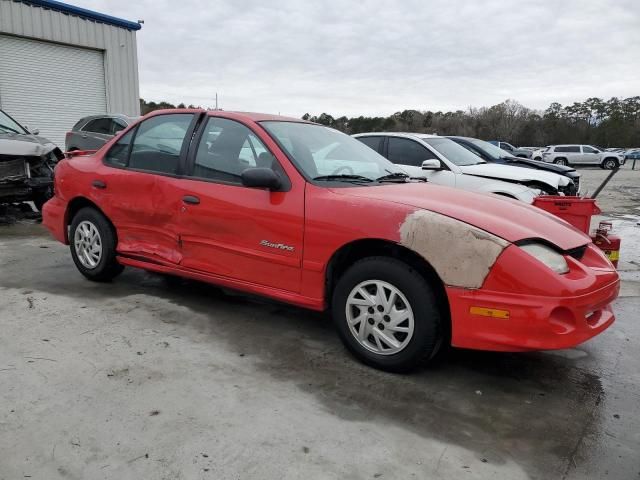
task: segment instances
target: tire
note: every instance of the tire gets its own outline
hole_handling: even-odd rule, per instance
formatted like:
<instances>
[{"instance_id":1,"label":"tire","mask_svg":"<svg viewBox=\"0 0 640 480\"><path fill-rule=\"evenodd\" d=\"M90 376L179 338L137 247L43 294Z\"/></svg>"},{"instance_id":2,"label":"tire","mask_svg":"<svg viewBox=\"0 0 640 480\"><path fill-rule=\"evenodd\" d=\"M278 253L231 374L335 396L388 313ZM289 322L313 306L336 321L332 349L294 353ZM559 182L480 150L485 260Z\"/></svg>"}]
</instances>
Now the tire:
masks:
<instances>
[{"instance_id":1,"label":"tire","mask_svg":"<svg viewBox=\"0 0 640 480\"><path fill-rule=\"evenodd\" d=\"M568 166L569 164L566 158L559 158L553 161L554 164L565 166Z\"/></svg>"},{"instance_id":2,"label":"tire","mask_svg":"<svg viewBox=\"0 0 640 480\"><path fill-rule=\"evenodd\" d=\"M70 249L73 260L77 268L87 279L98 282L106 282L111 280L121 273L125 268L116 261L116 247L117 243L115 231L104 215L92 207L85 207L78 211L72 220L69 233Z\"/></svg>"},{"instance_id":3,"label":"tire","mask_svg":"<svg viewBox=\"0 0 640 480\"><path fill-rule=\"evenodd\" d=\"M619 163L617 159L613 158L605 158L602 164L602 168L610 170L612 170L619 167Z\"/></svg>"},{"instance_id":4,"label":"tire","mask_svg":"<svg viewBox=\"0 0 640 480\"><path fill-rule=\"evenodd\" d=\"M382 370L394 372L408 372L426 363L437 354L443 338L442 318L434 291L422 275L405 263L391 257L368 257L357 262L346 271L337 282L332 298L332 317L341 339L349 351L363 363ZM391 292L395 293L395 302L385 304L376 297L376 292L383 292L387 302L391 299ZM384 340L381 335L391 338L396 345Z\"/></svg>"}]
</instances>

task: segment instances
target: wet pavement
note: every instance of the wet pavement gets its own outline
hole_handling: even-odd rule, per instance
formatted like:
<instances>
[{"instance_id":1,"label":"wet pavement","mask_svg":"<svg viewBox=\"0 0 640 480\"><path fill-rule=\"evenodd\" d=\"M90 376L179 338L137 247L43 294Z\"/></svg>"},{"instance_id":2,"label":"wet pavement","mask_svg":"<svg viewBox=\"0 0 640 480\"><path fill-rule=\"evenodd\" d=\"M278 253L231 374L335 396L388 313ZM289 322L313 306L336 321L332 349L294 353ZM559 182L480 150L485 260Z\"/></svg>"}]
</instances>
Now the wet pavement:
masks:
<instances>
[{"instance_id":1,"label":"wet pavement","mask_svg":"<svg viewBox=\"0 0 640 480\"><path fill-rule=\"evenodd\" d=\"M616 301L617 322L600 336L575 349L543 353L509 354L454 350L447 360L412 375L386 374L361 365L347 354L325 316L275 303L225 292L212 286L128 269L110 285L87 282L74 268L67 247L50 240L40 225L17 223L0 230L0 478L97 478L330 479L407 478L578 479L587 478L640 479L640 291L632 280L625 281L624 296ZM633 275L635 265L625 262L624 267Z\"/></svg>"}]
</instances>

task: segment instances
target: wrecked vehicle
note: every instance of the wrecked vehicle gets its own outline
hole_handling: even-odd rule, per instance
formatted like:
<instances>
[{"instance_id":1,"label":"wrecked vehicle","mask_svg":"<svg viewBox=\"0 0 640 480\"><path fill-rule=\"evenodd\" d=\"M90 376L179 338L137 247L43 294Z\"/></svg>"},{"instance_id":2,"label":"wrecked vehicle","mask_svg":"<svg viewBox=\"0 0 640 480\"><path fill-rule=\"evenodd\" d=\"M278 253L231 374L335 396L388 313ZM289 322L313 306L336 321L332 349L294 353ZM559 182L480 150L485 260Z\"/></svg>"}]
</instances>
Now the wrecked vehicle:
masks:
<instances>
[{"instance_id":1,"label":"wrecked vehicle","mask_svg":"<svg viewBox=\"0 0 640 480\"><path fill-rule=\"evenodd\" d=\"M510 199L447 188L410 178L401 169L355 139L330 128L296 119L258 114L183 109L153 112L128 128L95 153L62 160L56 168L54 197L44 205L43 223L57 240L68 245L77 270L92 281L111 281L127 266L177 275L272 298L318 311L330 310L341 339L353 354L369 365L391 371L406 371L430 360L444 346L504 351L519 351L568 348L594 337L615 322L611 302L618 296L619 280L614 267L588 236L542 210Z\"/></svg>"},{"instance_id":2,"label":"wrecked vehicle","mask_svg":"<svg viewBox=\"0 0 640 480\"><path fill-rule=\"evenodd\" d=\"M0 204L32 201L37 209L41 211L42 205L53 195L53 170L58 161L63 158L63 154L58 147L45 138L34 135L3 111L0 109Z\"/></svg>"},{"instance_id":3,"label":"wrecked vehicle","mask_svg":"<svg viewBox=\"0 0 640 480\"><path fill-rule=\"evenodd\" d=\"M493 193L512 198L531 204L536 197L542 194L556 195L575 190L571 179L555 173L524 168L517 166L488 163L477 155L448 138L441 136L417 133L389 132L377 132L352 135L357 139L384 156L410 174L416 176L424 175L432 183L478 192Z\"/></svg>"}]
</instances>

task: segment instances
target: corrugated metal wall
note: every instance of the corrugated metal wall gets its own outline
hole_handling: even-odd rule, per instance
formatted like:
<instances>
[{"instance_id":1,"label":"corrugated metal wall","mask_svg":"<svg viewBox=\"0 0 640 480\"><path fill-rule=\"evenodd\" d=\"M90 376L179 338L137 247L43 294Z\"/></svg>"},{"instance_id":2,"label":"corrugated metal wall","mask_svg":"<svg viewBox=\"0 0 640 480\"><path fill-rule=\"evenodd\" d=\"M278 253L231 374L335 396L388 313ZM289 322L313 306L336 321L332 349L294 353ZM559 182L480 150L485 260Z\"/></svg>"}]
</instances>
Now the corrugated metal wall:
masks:
<instances>
[{"instance_id":1,"label":"corrugated metal wall","mask_svg":"<svg viewBox=\"0 0 640 480\"><path fill-rule=\"evenodd\" d=\"M14 0L0 0L0 33L10 34L48 41L103 50L105 62L105 77L107 108L109 113L121 113L132 116L140 115L136 36L134 31L39 7L31 6Z\"/></svg>"}]
</instances>

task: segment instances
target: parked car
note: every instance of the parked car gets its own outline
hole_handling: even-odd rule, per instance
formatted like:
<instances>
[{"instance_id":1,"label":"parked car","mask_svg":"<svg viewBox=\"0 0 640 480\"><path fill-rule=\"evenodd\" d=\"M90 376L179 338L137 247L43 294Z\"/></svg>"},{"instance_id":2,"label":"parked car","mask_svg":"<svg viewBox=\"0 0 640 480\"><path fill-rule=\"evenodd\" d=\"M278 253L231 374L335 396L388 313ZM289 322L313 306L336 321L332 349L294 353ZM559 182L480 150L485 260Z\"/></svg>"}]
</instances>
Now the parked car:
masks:
<instances>
[{"instance_id":1,"label":"parked car","mask_svg":"<svg viewBox=\"0 0 640 480\"><path fill-rule=\"evenodd\" d=\"M452 140L478 155L484 160L490 163L496 163L548 171L571 178L572 182L565 187L559 188L557 193L568 195L578 195L580 191L580 173L575 168L561 165L552 164L535 160L515 157L509 153L488 142L470 137L447 136Z\"/></svg>"},{"instance_id":2,"label":"parked car","mask_svg":"<svg viewBox=\"0 0 640 480\"><path fill-rule=\"evenodd\" d=\"M625 160L640 160L640 149L630 149L625 152Z\"/></svg>"},{"instance_id":3,"label":"parked car","mask_svg":"<svg viewBox=\"0 0 640 480\"><path fill-rule=\"evenodd\" d=\"M113 115L96 115L84 117L73 126L71 131L66 133L65 141L66 147L66 151L85 150L97 150L110 140L115 135L135 121L137 117L131 117L118 114Z\"/></svg>"},{"instance_id":4,"label":"parked car","mask_svg":"<svg viewBox=\"0 0 640 480\"><path fill-rule=\"evenodd\" d=\"M488 141L488 143L492 144L516 157L525 158L532 158L532 150L527 148L519 148L512 145L506 142L499 141L495 140Z\"/></svg>"},{"instance_id":5,"label":"parked car","mask_svg":"<svg viewBox=\"0 0 640 480\"><path fill-rule=\"evenodd\" d=\"M413 176L426 176L429 182L478 192L499 194L530 203L540 194L556 194L560 190L567 189L572 183L570 179L553 173L506 165L490 164L449 138L432 135L415 133L380 132L357 134L353 136L367 145Z\"/></svg>"},{"instance_id":6,"label":"parked car","mask_svg":"<svg viewBox=\"0 0 640 480\"><path fill-rule=\"evenodd\" d=\"M478 194L411 180L401 169L361 143L333 129L296 119L268 115L183 109L153 112L115 137L95 154L63 159L56 168L54 197L45 204L43 222L56 239L68 245L76 268L91 281L112 281L126 265L186 277L269 297L319 311L329 309L343 342L358 358L372 366L393 371L410 369L431 359L442 345L491 350L511 351L568 348L599 334L615 321L611 303L618 295L619 279L614 267L588 236L535 207L495 196ZM181 145L173 144L177 131L183 132Z\"/></svg>"},{"instance_id":7,"label":"parked car","mask_svg":"<svg viewBox=\"0 0 640 480\"><path fill-rule=\"evenodd\" d=\"M52 196L53 174L54 165L64 156L59 148L46 138L38 136L38 131L30 132L5 112L0 109L0 203L13 203L27 201L32 201L39 211L45 201Z\"/></svg>"},{"instance_id":8,"label":"parked car","mask_svg":"<svg viewBox=\"0 0 640 480\"><path fill-rule=\"evenodd\" d=\"M624 164L625 158L623 154L607 152L590 145L566 144L568 145L560 145L550 146L543 154L543 161L563 165L598 165L602 168L607 169L614 169Z\"/></svg>"},{"instance_id":9,"label":"parked car","mask_svg":"<svg viewBox=\"0 0 640 480\"><path fill-rule=\"evenodd\" d=\"M548 146L544 147L543 147L535 149L532 153L532 155L531 159L538 161L544 161L541 159L543 159L542 155L544 151L545 151L550 147Z\"/></svg>"}]
</instances>

